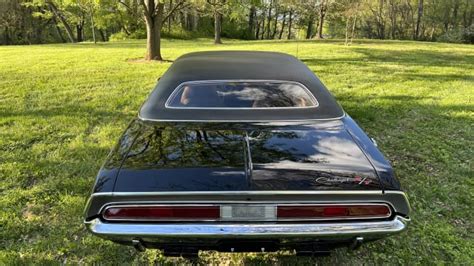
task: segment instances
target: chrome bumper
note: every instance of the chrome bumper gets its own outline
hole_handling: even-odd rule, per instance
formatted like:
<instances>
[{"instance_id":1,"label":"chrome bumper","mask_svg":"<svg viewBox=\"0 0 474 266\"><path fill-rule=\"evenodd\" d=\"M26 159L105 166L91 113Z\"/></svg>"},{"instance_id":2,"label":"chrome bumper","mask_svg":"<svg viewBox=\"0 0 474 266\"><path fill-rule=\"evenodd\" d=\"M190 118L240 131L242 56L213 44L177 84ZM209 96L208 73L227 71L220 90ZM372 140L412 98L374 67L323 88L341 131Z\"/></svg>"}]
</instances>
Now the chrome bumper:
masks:
<instances>
[{"instance_id":1,"label":"chrome bumper","mask_svg":"<svg viewBox=\"0 0 474 266\"><path fill-rule=\"evenodd\" d=\"M329 239L355 237L360 236L370 239L375 239L400 232L406 229L409 220L400 216L396 216L393 220L387 221L354 222L336 223L289 223L267 224L263 223L259 224L211 224L207 223L181 224L148 224L104 223L99 218L85 223L87 227L91 232L104 238L115 240L132 240L138 238L149 238L188 239L199 239L248 238L283 239L296 238L306 238Z\"/></svg>"}]
</instances>

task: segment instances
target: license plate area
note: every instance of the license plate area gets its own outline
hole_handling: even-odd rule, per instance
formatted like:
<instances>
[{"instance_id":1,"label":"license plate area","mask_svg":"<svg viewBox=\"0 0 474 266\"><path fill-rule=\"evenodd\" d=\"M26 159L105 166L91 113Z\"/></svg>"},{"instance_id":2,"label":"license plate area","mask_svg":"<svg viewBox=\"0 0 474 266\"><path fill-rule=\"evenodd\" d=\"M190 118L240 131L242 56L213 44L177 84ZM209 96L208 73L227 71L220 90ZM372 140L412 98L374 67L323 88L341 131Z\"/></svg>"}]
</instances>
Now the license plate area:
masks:
<instances>
[{"instance_id":1,"label":"license plate area","mask_svg":"<svg viewBox=\"0 0 474 266\"><path fill-rule=\"evenodd\" d=\"M271 221L276 220L276 205L259 205L233 204L231 205L222 205L220 208L221 220L226 221Z\"/></svg>"}]
</instances>

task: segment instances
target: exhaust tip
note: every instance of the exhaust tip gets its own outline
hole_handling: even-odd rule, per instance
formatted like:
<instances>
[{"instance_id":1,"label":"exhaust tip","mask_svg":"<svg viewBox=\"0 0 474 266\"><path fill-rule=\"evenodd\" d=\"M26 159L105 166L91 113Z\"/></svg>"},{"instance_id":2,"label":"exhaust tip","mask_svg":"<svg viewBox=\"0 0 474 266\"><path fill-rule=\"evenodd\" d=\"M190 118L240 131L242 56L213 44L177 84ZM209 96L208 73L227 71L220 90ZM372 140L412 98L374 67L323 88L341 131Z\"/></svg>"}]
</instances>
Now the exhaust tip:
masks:
<instances>
[{"instance_id":1,"label":"exhaust tip","mask_svg":"<svg viewBox=\"0 0 474 266\"><path fill-rule=\"evenodd\" d=\"M142 242L140 240L136 239L134 239L133 241L132 239L132 244L135 249L140 252L144 252L146 249Z\"/></svg>"},{"instance_id":2,"label":"exhaust tip","mask_svg":"<svg viewBox=\"0 0 474 266\"><path fill-rule=\"evenodd\" d=\"M360 248L361 244L362 245L364 238L359 236L359 237L354 238L354 239L350 247L352 250L356 250L356 249Z\"/></svg>"}]
</instances>

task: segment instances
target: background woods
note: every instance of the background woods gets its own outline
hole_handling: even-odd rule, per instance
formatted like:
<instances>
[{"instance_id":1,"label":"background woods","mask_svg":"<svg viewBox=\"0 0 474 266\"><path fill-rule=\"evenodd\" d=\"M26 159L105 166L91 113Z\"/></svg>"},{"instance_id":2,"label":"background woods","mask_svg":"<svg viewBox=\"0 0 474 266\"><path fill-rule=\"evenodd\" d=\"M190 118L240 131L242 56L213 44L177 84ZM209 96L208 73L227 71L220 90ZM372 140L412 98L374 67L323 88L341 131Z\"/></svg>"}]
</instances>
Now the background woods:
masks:
<instances>
[{"instance_id":1,"label":"background woods","mask_svg":"<svg viewBox=\"0 0 474 266\"><path fill-rule=\"evenodd\" d=\"M105 41L112 39L124 39L147 38L151 53L147 54L147 59L162 59L159 50L161 36L185 39L189 38L213 36L216 44L222 43L221 37L240 39L280 39L345 38L347 42L354 38L419 40L474 43L474 28L473 24L474 4L473 0L279 0L0 0L0 44L25 44L62 42Z\"/></svg>"}]
</instances>

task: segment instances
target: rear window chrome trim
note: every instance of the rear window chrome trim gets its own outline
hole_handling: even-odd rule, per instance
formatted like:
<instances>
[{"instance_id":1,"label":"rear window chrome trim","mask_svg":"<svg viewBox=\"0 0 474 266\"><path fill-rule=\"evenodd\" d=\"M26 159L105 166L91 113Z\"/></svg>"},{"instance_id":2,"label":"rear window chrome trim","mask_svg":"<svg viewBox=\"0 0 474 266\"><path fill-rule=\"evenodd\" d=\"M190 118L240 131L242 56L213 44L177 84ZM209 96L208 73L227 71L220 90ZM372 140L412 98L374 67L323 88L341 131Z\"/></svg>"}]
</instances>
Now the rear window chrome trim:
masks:
<instances>
[{"instance_id":1,"label":"rear window chrome trim","mask_svg":"<svg viewBox=\"0 0 474 266\"><path fill-rule=\"evenodd\" d=\"M217 123L227 122L238 123L265 123L272 122L272 123L276 122L283 123L288 122L286 123L302 122L325 121L334 121L339 120L345 117L346 113L344 112L341 116L332 118L319 118L297 119L273 119L261 120L255 119L256 120L247 119L249 120L235 119L160 119L144 118L138 114L137 118L142 121L155 122L186 122L193 123L195 122L200 123L204 122Z\"/></svg>"},{"instance_id":2,"label":"rear window chrome trim","mask_svg":"<svg viewBox=\"0 0 474 266\"><path fill-rule=\"evenodd\" d=\"M305 85L301 83L296 81L278 80L267 80L245 79L231 79L227 80L204 80L188 81L180 83L173 91L168 97L165 103L165 108L169 109L200 110L271 110L306 109L313 109L319 107L319 102L313 94ZM174 98L181 90L183 86L197 84L210 84L233 83L244 83L247 82L252 82L256 83L261 82L269 82L285 84L291 84L296 85L302 88L308 95L311 99L313 104L312 106L306 106L300 107L296 106L286 107L182 107L170 106L170 103Z\"/></svg>"}]
</instances>

